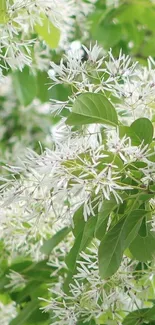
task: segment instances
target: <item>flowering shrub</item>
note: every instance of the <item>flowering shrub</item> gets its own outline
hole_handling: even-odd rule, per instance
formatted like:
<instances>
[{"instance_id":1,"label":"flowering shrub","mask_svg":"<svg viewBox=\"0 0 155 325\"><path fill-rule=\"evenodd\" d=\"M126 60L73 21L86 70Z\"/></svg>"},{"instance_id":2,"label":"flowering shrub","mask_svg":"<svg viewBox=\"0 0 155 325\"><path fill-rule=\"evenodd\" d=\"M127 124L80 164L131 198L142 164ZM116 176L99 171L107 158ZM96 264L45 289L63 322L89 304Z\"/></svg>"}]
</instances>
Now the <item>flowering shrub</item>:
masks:
<instances>
[{"instance_id":1,"label":"flowering shrub","mask_svg":"<svg viewBox=\"0 0 155 325\"><path fill-rule=\"evenodd\" d=\"M0 281L0 319L4 325L121 325L154 324L155 320L154 294L155 290L155 140L154 136L155 106L155 61L151 55L144 66L120 49L118 56L115 46L107 52L105 47L89 41L89 33L92 27L86 24L100 9L102 5L107 10L104 17L123 8L117 0L112 2L92 1L45 1L0 1L1 65L1 103L5 106L1 114L3 121L0 134L3 145L1 149L2 170L0 177L1 214L0 223L0 248L1 252L0 261L1 266ZM77 30L84 28L84 35L80 38L91 45L82 45L80 40L73 41ZM154 11L154 4L150 2L150 12ZM134 4L123 4L133 8Z\"/></svg>"}]
</instances>

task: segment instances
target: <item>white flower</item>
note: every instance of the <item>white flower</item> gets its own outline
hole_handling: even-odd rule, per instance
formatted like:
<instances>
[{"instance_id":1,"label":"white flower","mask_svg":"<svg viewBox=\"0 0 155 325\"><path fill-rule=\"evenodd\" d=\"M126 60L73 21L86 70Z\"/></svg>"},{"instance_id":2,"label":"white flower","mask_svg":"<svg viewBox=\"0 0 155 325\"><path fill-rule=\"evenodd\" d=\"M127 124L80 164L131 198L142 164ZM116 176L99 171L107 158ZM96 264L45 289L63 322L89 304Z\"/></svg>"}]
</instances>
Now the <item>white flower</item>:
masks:
<instances>
[{"instance_id":1,"label":"white flower","mask_svg":"<svg viewBox=\"0 0 155 325\"><path fill-rule=\"evenodd\" d=\"M30 66L31 64L31 58L29 54L30 54L28 46L32 46L33 42L33 41L26 42L26 41L23 43L12 42L10 43L4 42L5 46L7 46L7 49L5 53L2 57L9 66L13 69L20 68L18 69L22 71L23 67L26 65ZM24 47L24 52L23 50Z\"/></svg>"},{"instance_id":2,"label":"white flower","mask_svg":"<svg viewBox=\"0 0 155 325\"><path fill-rule=\"evenodd\" d=\"M9 279L9 284L6 285L5 288L10 288L12 292L13 291L17 291L15 290L21 288L25 287L25 286L27 282L25 278L20 273L16 272L13 270L11 270L9 274L5 276Z\"/></svg>"},{"instance_id":3,"label":"white flower","mask_svg":"<svg viewBox=\"0 0 155 325\"><path fill-rule=\"evenodd\" d=\"M88 61L92 62L93 63L97 63L97 68L99 68L103 62L104 61L104 57L101 55L103 51L103 49L97 45L97 42L93 47L93 49L90 43L90 47L88 50L87 47L83 45L83 47L88 56Z\"/></svg>"},{"instance_id":4,"label":"white flower","mask_svg":"<svg viewBox=\"0 0 155 325\"><path fill-rule=\"evenodd\" d=\"M13 69L19 68L21 70L26 65L30 65L32 60L32 51L28 51L28 43L31 44L31 36L34 31L36 23L42 25L42 15L47 17L61 32L61 38L59 44L63 48L68 46L69 39L75 30L75 18L77 15L76 24L79 24L85 30L85 18L94 8L91 0L86 3L81 0L77 1L73 0L44 0L27 1L25 0L15 0L11 1L6 0L6 11L4 21L0 26L0 34L1 38L0 45L0 54L5 47L5 53L0 55L0 58ZM47 68L47 61L41 57L43 53L38 54L38 48L34 47L34 67L37 63L41 65L41 69ZM19 43L19 37L21 41Z\"/></svg>"},{"instance_id":5,"label":"white flower","mask_svg":"<svg viewBox=\"0 0 155 325\"><path fill-rule=\"evenodd\" d=\"M65 122L62 118L62 120L51 127L51 134L52 140L53 140L55 144L62 142L64 142L64 138L66 141L70 136L70 127L66 126Z\"/></svg>"},{"instance_id":6,"label":"white flower","mask_svg":"<svg viewBox=\"0 0 155 325\"><path fill-rule=\"evenodd\" d=\"M98 248L99 242L96 240L86 252L82 252L77 263L77 271L73 278L75 279L70 285L70 292L66 295L62 289L63 283L52 287L49 291L51 292L51 300L42 299L48 304L43 309L47 311L53 310L52 324L56 325L61 324L67 325L70 319L71 324L76 324L77 320L82 318L84 322L94 319L98 323L104 320L108 324L122 324L123 319L126 315L126 313L137 309L137 305L141 308L145 308L145 301L147 301L150 291L151 286L150 273L154 276L151 270L142 275L143 280L139 282L136 277L136 269L135 271L136 262L134 261L131 263L130 259L125 256L117 273L107 280L102 280L99 275L98 264ZM143 291L146 297L142 299Z\"/></svg>"},{"instance_id":7,"label":"white flower","mask_svg":"<svg viewBox=\"0 0 155 325\"><path fill-rule=\"evenodd\" d=\"M119 0L106 0L106 4L108 7L111 6L118 7L119 3Z\"/></svg>"},{"instance_id":8,"label":"white flower","mask_svg":"<svg viewBox=\"0 0 155 325\"><path fill-rule=\"evenodd\" d=\"M91 73L98 72L100 71L100 67L104 61L104 57L102 53L102 48L101 48L95 44L92 48L91 44L89 49L87 49L84 45L83 47L85 51L88 55L88 59L87 61L83 61L83 52L81 48L74 48L71 50L69 50L62 60L61 60L59 65L57 65L53 62L51 62L51 66L53 70L49 70L49 75L55 84L64 83L71 84L75 85L76 88L80 90L83 88L83 92L85 88L90 88L88 91L92 91L90 87L94 87L94 85L90 83L88 75L91 75ZM100 55L101 53L101 57L99 57Z\"/></svg>"},{"instance_id":9,"label":"white flower","mask_svg":"<svg viewBox=\"0 0 155 325\"><path fill-rule=\"evenodd\" d=\"M125 153L124 154L125 148L129 148L127 147L131 146L131 141L129 137L124 136L121 140L119 136L119 131L114 130L112 131L107 131L107 146L109 151L119 155L121 159L125 162L127 162L127 159Z\"/></svg>"},{"instance_id":10,"label":"white flower","mask_svg":"<svg viewBox=\"0 0 155 325\"><path fill-rule=\"evenodd\" d=\"M137 61L136 63L132 63L131 59L129 56L125 56L122 52L122 50L120 51L118 59L115 59L112 53L112 50L109 51L109 57L108 55L109 61L105 61L105 66L106 64L107 71L112 77L116 76L120 77L125 77L130 76L135 74L135 68L137 64Z\"/></svg>"},{"instance_id":11,"label":"white flower","mask_svg":"<svg viewBox=\"0 0 155 325\"><path fill-rule=\"evenodd\" d=\"M15 302L10 303L5 305L1 302L0 303L0 319L2 324L5 325L9 325L10 321L17 316L17 312Z\"/></svg>"}]
</instances>

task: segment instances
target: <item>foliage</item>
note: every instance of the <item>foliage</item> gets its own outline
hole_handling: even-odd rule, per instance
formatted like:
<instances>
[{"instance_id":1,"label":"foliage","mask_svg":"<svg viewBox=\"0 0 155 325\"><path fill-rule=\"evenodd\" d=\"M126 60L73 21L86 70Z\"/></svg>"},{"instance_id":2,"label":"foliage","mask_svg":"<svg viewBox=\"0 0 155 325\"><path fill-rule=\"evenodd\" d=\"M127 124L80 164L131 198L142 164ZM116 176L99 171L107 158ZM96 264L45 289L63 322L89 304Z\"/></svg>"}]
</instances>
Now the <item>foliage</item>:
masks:
<instances>
[{"instance_id":1,"label":"foliage","mask_svg":"<svg viewBox=\"0 0 155 325\"><path fill-rule=\"evenodd\" d=\"M155 131L155 88L154 27L155 5L154 0L97 0L56 0L27 0L0 0L0 118L0 139L1 165L0 184L1 210L0 227L0 320L3 325L120 325L155 324Z\"/></svg>"}]
</instances>

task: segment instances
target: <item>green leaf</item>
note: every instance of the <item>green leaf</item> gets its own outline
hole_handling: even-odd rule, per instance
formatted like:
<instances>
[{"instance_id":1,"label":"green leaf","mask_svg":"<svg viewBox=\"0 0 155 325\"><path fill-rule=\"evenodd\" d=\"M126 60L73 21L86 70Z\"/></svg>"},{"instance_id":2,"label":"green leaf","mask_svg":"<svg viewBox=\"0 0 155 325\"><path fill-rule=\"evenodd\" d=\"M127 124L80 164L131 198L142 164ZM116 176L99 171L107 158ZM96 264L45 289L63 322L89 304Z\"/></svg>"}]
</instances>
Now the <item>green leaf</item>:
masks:
<instances>
[{"instance_id":1,"label":"green leaf","mask_svg":"<svg viewBox=\"0 0 155 325\"><path fill-rule=\"evenodd\" d=\"M122 139L125 135L127 136L131 138L131 139L134 138L134 134L130 127L128 126L120 125L119 128L119 135Z\"/></svg>"},{"instance_id":2,"label":"green leaf","mask_svg":"<svg viewBox=\"0 0 155 325\"><path fill-rule=\"evenodd\" d=\"M74 225L72 231L75 237L77 237L83 230L85 226L85 221L83 215L83 204L74 214L73 219L73 223Z\"/></svg>"},{"instance_id":3,"label":"green leaf","mask_svg":"<svg viewBox=\"0 0 155 325\"><path fill-rule=\"evenodd\" d=\"M95 228L97 220L97 217L96 216L92 216L85 224L85 225L82 238L80 246L80 251L84 250L89 244L91 240L92 240L94 236Z\"/></svg>"},{"instance_id":4,"label":"green leaf","mask_svg":"<svg viewBox=\"0 0 155 325\"><path fill-rule=\"evenodd\" d=\"M92 122L92 117L89 117L78 114L72 112L67 119L66 123L69 125L75 125L77 126L87 124L95 123L96 122Z\"/></svg>"},{"instance_id":5,"label":"green leaf","mask_svg":"<svg viewBox=\"0 0 155 325\"><path fill-rule=\"evenodd\" d=\"M29 68L27 66L21 71L18 70L14 72L12 76L13 78L14 88L18 99L21 104L25 106L29 105L36 96L37 94L37 86L35 77L32 74Z\"/></svg>"},{"instance_id":6,"label":"green leaf","mask_svg":"<svg viewBox=\"0 0 155 325\"><path fill-rule=\"evenodd\" d=\"M122 324L125 325L134 325L143 324L143 321L145 321L145 316L149 309L147 308L143 308L145 309L140 309L129 313L125 318L126 319L124 319Z\"/></svg>"},{"instance_id":7,"label":"green leaf","mask_svg":"<svg viewBox=\"0 0 155 325\"><path fill-rule=\"evenodd\" d=\"M114 197L112 197L109 201L107 200L104 201L102 207L102 208L98 215L98 218L95 231L95 237L96 237L100 240L102 239L105 233L107 225L109 214L114 210L117 205L116 201Z\"/></svg>"},{"instance_id":8,"label":"green leaf","mask_svg":"<svg viewBox=\"0 0 155 325\"><path fill-rule=\"evenodd\" d=\"M78 257L80 252L84 250L89 244L93 238L94 237L94 233L97 220L97 217L93 216L94 217L90 217L86 223L85 221L85 225L84 227L76 238L73 246L70 251L66 257L66 260L65 260L68 267L72 272L75 270L76 265L76 261Z\"/></svg>"},{"instance_id":9,"label":"green leaf","mask_svg":"<svg viewBox=\"0 0 155 325\"><path fill-rule=\"evenodd\" d=\"M67 275L64 281L63 286L63 291L67 294L69 295L70 293L70 284L74 282L74 281L73 277L76 272L75 273L76 269L74 272L69 271L71 270L66 270L68 271L67 274Z\"/></svg>"},{"instance_id":10,"label":"green leaf","mask_svg":"<svg viewBox=\"0 0 155 325\"><path fill-rule=\"evenodd\" d=\"M153 134L154 130L153 131L153 126L150 120L146 118L139 118L132 123L130 127L133 132L135 136L133 140L133 144L138 145L143 141L144 141L144 144L150 144L153 138Z\"/></svg>"},{"instance_id":11,"label":"green leaf","mask_svg":"<svg viewBox=\"0 0 155 325\"><path fill-rule=\"evenodd\" d=\"M38 71L37 76L37 97L42 101L40 102L45 102L49 101L50 97L50 90L48 90L49 86L49 81L48 77L47 72L43 71Z\"/></svg>"},{"instance_id":12,"label":"green leaf","mask_svg":"<svg viewBox=\"0 0 155 325\"><path fill-rule=\"evenodd\" d=\"M32 281L28 282L28 283L23 289L16 293L16 295L14 295L13 300L16 301L17 304L19 304L23 302L28 301L28 298L31 298L31 294L34 293L34 292L38 286L38 281L34 281L36 280Z\"/></svg>"},{"instance_id":13,"label":"green leaf","mask_svg":"<svg viewBox=\"0 0 155 325\"><path fill-rule=\"evenodd\" d=\"M70 116L69 116L67 120L67 124L72 125L79 125L85 124L96 123L107 124L115 126L119 123L118 122L117 114L114 107L113 106L107 98L101 94L89 93L90 92L86 93L85 93L78 96L73 105L72 112Z\"/></svg>"},{"instance_id":14,"label":"green leaf","mask_svg":"<svg viewBox=\"0 0 155 325\"><path fill-rule=\"evenodd\" d=\"M28 260L25 260L21 261L16 261L10 265L10 267L5 271L10 272L10 269L20 273L22 273L26 270L33 268L34 264L36 265L36 263L31 262L33 261Z\"/></svg>"},{"instance_id":15,"label":"green leaf","mask_svg":"<svg viewBox=\"0 0 155 325\"><path fill-rule=\"evenodd\" d=\"M80 247L83 234L82 231L76 238L74 244L71 249L67 255L65 259L65 262L69 269L70 270L73 272L74 272L76 265L77 256L79 255Z\"/></svg>"},{"instance_id":16,"label":"green leaf","mask_svg":"<svg viewBox=\"0 0 155 325\"><path fill-rule=\"evenodd\" d=\"M58 46L60 38L60 30L55 26L52 23L44 14L41 15L42 25L38 24L35 25L35 29L37 33L46 43L48 45L52 48L56 48Z\"/></svg>"},{"instance_id":17,"label":"green leaf","mask_svg":"<svg viewBox=\"0 0 155 325\"><path fill-rule=\"evenodd\" d=\"M35 280L39 282L45 283L49 283L51 278L51 275L52 271L55 271L55 267L51 267L51 266L47 264L48 260L48 259L41 261L37 263L33 263L30 267L25 268L21 273L30 279ZM39 269L39 273L38 271Z\"/></svg>"},{"instance_id":18,"label":"green leaf","mask_svg":"<svg viewBox=\"0 0 155 325\"><path fill-rule=\"evenodd\" d=\"M110 229L101 242L99 248L99 269L100 275L102 278L106 278L112 275L116 272L120 265L122 258L124 250L128 247L133 240L137 234L141 224L143 217L148 213L144 210L135 210L130 213L127 217L123 217L114 227Z\"/></svg>"},{"instance_id":19,"label":"green leaf","mask_svg":"<svg viewBox=\"0 0 155 325\"><path fill-rule=\"evenodd\" d=\"M109 48L114 46L120 41L121 37L121 25L119 24L103 24L103 23L99 25L95 29L92 34L94 40L98 41L101 45L102 44L105 49L109 49Z\"/></svg>"},{"instance_id":20,"label":"green leaf","mask_svg":"<svg viewBox=\"0 0 155 325\"><path fill-rule=\"evenodd\" d=\"M7 13L6 0L0 0L0 24L3 24L7 22Z\"/></svg>"},{"instance_id":21,"label":"green leaf","mask_svg":"<svg viewBox=\"0 0 155 325\"><path fill-rule=\"evenodd\" d=\"M145 319L151 321L155 320L155 306L153 306L153 307L148 309L147 313L145 315Z\"/></svg>"},{"instance_id":22,"label":"green leaf","mask_svg":"<svg viewBox=\"0 0 155 325\"><path fill-rule=\"evenodd\" d=\"M0 292L3 292L3 289L5 291L6 290L5 287L8 283L9 285L9 279L5 277L7 276L1 276L0 279Z\"/></svg>"},{"instance_id":23,"label":"green leaf","mask_svg":"<svg viewBox=\"0 0 155 325\"><path fill-rule=\"evenodd\" d=\"M146 193L142 193L140 194L139 195L139 200L143 201L147 201L154 197L154 194L146 194L148 193L144 194Z\"/></svg>"},{"instance_id":24,"label":"green leaf","mask_svg":"<svg viewBox=\"0 0 155 325\"><path fill-rule=\"evenodd\" d=\"M155 324L154 322L148 323L148 321L154 321L155 319L155 306L151 307L153 308L145 308L130 312L125 318L123 322L123 325L128 325L149 324Z\"/></svg>"},{"instance_id":25,"label":"green leaf","mask_svg":"<svg viewBox=\"0 0 155 325\"><path fill-rule=\"evenodd\" d=\"M34 311L38 309L39 309L39 303L38 299L36 299L31 302L27 303L23 310L20 312L19 313L16 318L15 318L8 324L11 325L24 325L26 321L31 320L31 317Z\"/></svg>"},{"instance_id":26,"label":"green leaf","mask_svg":"<svg viewBox=\"0 0 155 325\"><path fill-rule=\"evenodd\" d=\"M131 138L132 142L132 145L140 145L142 142L143 140L144 145L149 144L152 142L153 136L153 126L150 120L146 118L139 118L132 123L130 127L121 125L119 128L119 133L121 138L122 137L125 135Z\"/></svg>"},{"instance_id":27,"label":"green leaf","mask_svg":"<svg viewBox=\"0 0 155 325\"><path fill-rule=\"evenodd\" d=\"M136 237L131 244L129 248L131 253L132 253L133 257L139 261L144 262L150 261L154 258L155 254L155 237L154 233L149 230L148 231L146 236L142 236L142 234L138 233Z\"/></svg>"},{"instance_id":28,"label":"green leaf","mask_svg":"<svg viewBox=\"0 0 155 325\"><path fill-rule=\"evenodd\" d=\"M65 227L59 231L51 238L45 241L44 242L42 247L41 245L40 251L45 254L48 255L49 255L56 246L66 237L71 230L70 228L66 227Z\"/></svg>"}]
</instances>

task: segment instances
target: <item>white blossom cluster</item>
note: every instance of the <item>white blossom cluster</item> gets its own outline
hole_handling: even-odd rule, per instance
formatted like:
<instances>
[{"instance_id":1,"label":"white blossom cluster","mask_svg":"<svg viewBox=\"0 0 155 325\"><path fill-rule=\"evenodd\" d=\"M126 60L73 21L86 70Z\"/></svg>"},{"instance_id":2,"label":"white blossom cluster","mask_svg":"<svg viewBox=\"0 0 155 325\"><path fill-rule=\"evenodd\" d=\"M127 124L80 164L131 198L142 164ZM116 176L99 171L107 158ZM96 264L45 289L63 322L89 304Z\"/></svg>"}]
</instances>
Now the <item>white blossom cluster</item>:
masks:
<instances>
[{"instance_id":1,"label":"white blossom cluster","mask_svg":"<svg viewBox=\"0 0 155 325\"><path fill-rule=\"evenodd\" d=\"M39 154L29 149L22 158L18 160L17 167L10 163L3 170L3 174L0 178L0 195L1 199L0 212L0 233L6 249L15 255L22 254L30 256L37 261L43 258L40 248L45 240L56 234L58 230L70 225L74 228L74 214L83 205L83 217L86 222L90 216L94 217L100 212L104 202L113 196L117 204L123 203L123 191L145 190L155 177L155 166L153 157L155 150L142 142L134 146L129 136L120 137L119 129L113 127L95 123L91 125L75 128L67 125L65 116L58 123L51 128L51 145ZM116 274L106 280L102 280L99 275L97 254L99 242L95 242L86 252L82 252L77 263L77 272L74 276L74 281L70 286L70 291L69 295L63 291L62 284L64 279L60 277L60 281L54 288L50 288L52 297L44 311L52 310L54 314L53 325L76 325L81 318L87 321L94 319L98 324L121 325L123 319L128 312L139 308L148 307L145 302L153 297L154 293L153 284L155 271L154 262L149 263L143 273L140 280L135 268L137 263L124 256L120 267ZM128 126L139 117L148 117L153 121L154 116L155 90L154 76L155 72L153 59L149 58L147 67L139 67L138 63L132 63L131 59L120 52L119 58L114 59L111 50L107 56L97 44L88 48L70 50L57 66L53 61L49 73L53 85L64 84L72 89L72 94L66 102L52 101L53 110L62 113L64 108L70 109L79 94L88 92L103 93L114 105L119 117L119 121ZM56 274L65 266L64 257L72 246L73 238L70 234L66 242L61 245L50 255L49 264L56 267ZM19 274L12 272L8 275L10 281L8 285L11 290L19 285L25 285L24 279ZM137 162L142 164L139 171L143 176L139 178L133 177L132 170L125 168ZM155 215L150 221L153 231L155 228ZM151 198L150 205L153 211L155 207L155 200ZM134 186L125 181L129 178L134 180ZM84 51L88 59L84 60Z\"/></svg>"},{"instance_id":2,"label":"white blossom cluster","mask_svg":"<svg viewBox=\"0 0 155 325\"><path fill-rule=\"evenodd\" d=\"M35 261L41 260L46 256L39 250L43 244L45 239L51 238L51 236L55 235L61 228L67 224L66 220L62 220L59 222L55 217L54 213L49 211L49 207L43 205L48 203L43 201L39 202L39 196L38 198L38 205L37 202L33 202L32 207L30 203L30 205L26 207L23 200L19 205L19 202L10 205L9 209L3 208L0 209L1 218L0 228L1 232L1 240L4 241L5 248L9 253L11 259L19 255L30 256ZM55 251L52 259L58 255L65 254L65 252L69 250L72 240L72 235L67 238L67 244L63 243L62 247L58 245L59 252ZM66 247L64 252L64 246ZM26 184L29 186L29 183ZM37 192L34 193L37 195Z\"/></svg>"},{"instance_id":3,"label":"white blossom cluster","mask_svg":"<svg viewBox=\"0 0 155 325\"><path fill-rule=\"evenodd\" d=\"M20 288L20 289L24 288L27 282L27 281L24 277L24 276L17 272L13 270L10 270L10 273L7 275L6 276L9 280L9 284L6 285L5 288L10 288L11 291L15 291Z\"/></svg>"},{"instance_id":4,"label":"white blossom cluster","mask_svg":"<svg viewBox=\"0 0 155 325\"><path fill-rule=\"evenodd\" d=\"M77 273L73 277L74 281L70 285L69 294L65 293L62 288L61 283L57 284L50 289L51 295L51 300L45 300L47 304L44 310L47 311L52 310L54 315L52 324L57 325L73 325L77 324L78 320L81 319L85 321L95 320L97 324L105 323L108 325L120 325L127 312L135 310L138 308L145 308L145 301L153 295L152 289L152 285L154 277L154 267L152 266L144 273L140 281L138 277L140 273L136 272L135 268L136 266L136 262L131 260L125 256L119 269L115 275L106 280L102 280L99 275L98 268L98 244L96 241L86 252L82 252L77 263Z\"/></svg>"},{"instance_id":5,"label":"white blossom cluster","mask_svg":"<svg viewBox=\"0 0 155 325\"><path fill-rule=\"evenodd\" d=\"M1 178L1 219L0 226L2 234L9 246L26 248L27 238L37 238L39 247L43 239L47 237L55 220L63 226L73 223L73 215L80 206L84 205L84 217L85 221L91 215L95 215L100 209L105 199L109 200L112 194L117 203L122 202L122 191L128 189L141 189L141 186L147 186L155 176L155 167L151 157L154 153L154 147L151 151L146 144L132 145L130 137L120 138L119 131L111 127L107 127L97 124L84 127L77 131L66 125L65 118L51 129L53 141L52 149L47 149L40 155L30 150L27 151L25 158L19 159L18 168L10 165L5 169L12 173ZM66 83L73 86L73 95L68 102L62 103L56 102L57 105L69 106L79 93L90 91L95 92L102 92L108 96L113 95L112 100L116 99L115 107L121 120L127 125L134 121L138 117L153 117L155 96L154 75L154 61L150 58L148 62L148 67L140 68L127 57L120 52L119 58L115 60L110 50L108 57L103 56L101 49L96 44L94 47L84 48L88 56L88 60L83 62L81 51L69 52L66 65L62 60L59 66L52 63L54 74L49 73L54 83ZM143 178L135 180L136 184L132 186L121 181L124 170L124 164L134 163L138 161L143 162L145 167L141 168ZM120 157L122 167L113 159L111 155ZM123 177L132 177L130 170Z\"/></svg>"},{"instance_id":6,"label":"white blossom cluster","mask_svg":"<svg viewBox=\"0 0 155 325\"><path fill-rule=\"evenodd\" d=\"M5 169L12 173L12 176L1 177L1 219L0 223L1 237L4 238L6 245L11 251L17 251L29 253L39 259L39 249L42 244L44 239L64 226L71 224L73 225L73 215L80 206L84 206L83 214L86 221L90 215L94 215L100 210L105 199L109 200L112 194L114 196L117 203L122 202L122 190L139 188L143 185L147 186L150 181L155 174L154 163L149 159L152 155L146 146L132 146L129 138L125 137L121 140L116 130L106 130L107 138L105 144L101 143L102 138L101 131L101 127L96 125L96 128L91 127L85 128L80 136L76 132L69 138L70 128L63 126L65 137L68 131L68 141L58 137L59 141L52 150L47 149L40 155L28 149L25 159L19 160L19 166L6 166ZM103 162L111 155L118 154L123 161L127 164L139 161L144 162L147 166L141 169L144 175L141 180L136 179L136 185L132 186L121 182L124 164L120 170L115 162L111 163ZM126 176L133 177L129 170Z\"/></svg>"},{"instance_id":7,"label":"white blossom cluster","mask_svg":"<svg viewBox=\"0 0 155 325\"><path fill-rule=\"evenodd\" d=\"M73 93L68 103L65 102L53 103L53 111L54 113L57 109L59 113L65 106L69 107L69 104L73 102L75 97L80 93L91 92L107 94L108 92L109 99L114 102L115 107L120 115L119 117L122 122L128 125L132 123L136 119L140 117L147 117L152 120L154 115L155 87L155 68L154 70L155 63L151 56L148 60L148 67L140 67L137 62L132 62L130 57L124 55L121 50L118 58L114 58L111 51L109 51L108 55L105 55L102 48L100 48L96 43L93 47L87 48L83 45L83 49L87 55L87 59L83 61L83 52L79 49L72 49L61 61L59 65L57 65L53 62L51 62L51 69L49 71L49 76L52 81L52 85L61 84L71 85ZM113 100L111 97L112 94Z\"/></svg>"},{"instance_id":8,"label":"white blossom cluster","mask_svg":"<svg viewBox=\"0 0 155 325\"><path fill-rule=\"evenodd\" d=\"M3 304L1 301L0 303L0 319L2 324L4 325L8 325L13 318L16 317L17 313L16 305L15 302L7 303L9 304Z\"/></svg>"},{"instance_id":9,"label":"white blossom cluster","mask_svg":"<svg viewBox=\"0 0 155 325\"><path fill-rule=\"evenodd\" d=\"M85 18L94 8L95 0L90 0L87 2L80 0L44 0L12 0L14 1L7 0L3 0L1 4L0 23L0 66L4 68L18 69L22 70L25 64L26 65L30 66L33 60L36 67L39 63L39 69L44 69L47 65L47 60L50 56L49 48L45 44L41 45L36 38L32 37L35 33L35 27L37 24L42 25L42 21L44 16L48 18L49 22L52 22L60 30L61 34L60 42L59 46L64 48L68 46L68 41L72 36L77 23L85 32Z\"/></svg>"}]
</instances>

